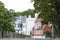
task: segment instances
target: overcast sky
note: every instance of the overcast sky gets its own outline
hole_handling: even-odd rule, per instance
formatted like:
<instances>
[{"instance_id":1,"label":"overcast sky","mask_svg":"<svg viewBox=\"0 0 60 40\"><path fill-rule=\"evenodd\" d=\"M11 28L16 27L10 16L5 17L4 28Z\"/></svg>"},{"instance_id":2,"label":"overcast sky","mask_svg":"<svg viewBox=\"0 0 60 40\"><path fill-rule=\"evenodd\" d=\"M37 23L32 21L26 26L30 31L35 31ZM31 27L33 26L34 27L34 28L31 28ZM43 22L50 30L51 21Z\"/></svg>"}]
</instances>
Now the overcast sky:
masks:
<instances>
[{"instance_id":1,"label":"overcast sky","mask_svg":"<svg viewBox=\"0 0 60 40\"><path fill-rule=\"evenodd\" d=\"M6 8L9 9L14 9L16 11L23 11L29 9L34 9L33 4L32 2L31 4L31 0L0 0L1 1L4 3Z\"/></svg>"}]
</instances>

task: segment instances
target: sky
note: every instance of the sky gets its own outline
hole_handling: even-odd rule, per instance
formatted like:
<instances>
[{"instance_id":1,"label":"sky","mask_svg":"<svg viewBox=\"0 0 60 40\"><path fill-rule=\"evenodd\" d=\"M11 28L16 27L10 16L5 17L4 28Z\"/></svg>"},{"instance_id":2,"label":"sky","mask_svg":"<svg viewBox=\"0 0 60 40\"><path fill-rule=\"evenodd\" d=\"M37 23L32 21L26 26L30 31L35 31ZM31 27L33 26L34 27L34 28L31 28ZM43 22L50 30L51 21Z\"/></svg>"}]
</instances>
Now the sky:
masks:
<instances>
[{"instance_id":1,"label":"sky","mask_svg":"<svg viewBox=\"0 0 60 40\"><path fill-rule=\"evenodd\" d=\"M31 0L0 0L1 1L4 3L6 9L7 7L8 11L9 9L13 9L17 12L19 12L22 11L20 12L30 9L34 9L33 4L32 2L31 4Z\"/></svg>"}]
</instances>

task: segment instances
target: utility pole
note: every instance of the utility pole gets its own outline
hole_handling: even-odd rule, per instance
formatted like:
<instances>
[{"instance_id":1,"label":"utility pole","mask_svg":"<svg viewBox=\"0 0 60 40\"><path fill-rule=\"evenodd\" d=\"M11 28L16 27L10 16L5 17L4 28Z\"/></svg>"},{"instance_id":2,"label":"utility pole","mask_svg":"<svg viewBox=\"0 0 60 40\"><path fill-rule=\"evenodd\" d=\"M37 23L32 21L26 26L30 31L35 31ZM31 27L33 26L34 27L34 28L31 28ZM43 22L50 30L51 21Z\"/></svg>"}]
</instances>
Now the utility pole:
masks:
<instances>
[{"instance_id":1,"label":"utility pole","mask_svg":"<svg viewBox=\"0 0 60 40\"><path fill-rule=\"evenodd\" d=\"M54 36L54 28L52 24L52 39Z\"/></svg>"}]
</instances>

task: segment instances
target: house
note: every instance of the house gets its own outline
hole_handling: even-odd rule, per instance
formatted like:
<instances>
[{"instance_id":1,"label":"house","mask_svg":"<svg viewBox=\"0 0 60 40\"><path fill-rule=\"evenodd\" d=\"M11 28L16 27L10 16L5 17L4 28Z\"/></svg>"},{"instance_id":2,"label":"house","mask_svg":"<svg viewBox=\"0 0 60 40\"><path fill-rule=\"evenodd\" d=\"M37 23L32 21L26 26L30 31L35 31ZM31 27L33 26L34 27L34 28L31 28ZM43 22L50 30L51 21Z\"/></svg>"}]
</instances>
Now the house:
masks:
<instances>
[{"instance_id":1,"label":"house","mask_svg":"<svg viewBox=\"0 0 60 40\"><path fill-rule=\"evenodd\" d=\"M42 19L41 18L37 18L35 21L35 22L32 32L33 30L32 37L33 38L45 38L46 35L43 33L47 31L51 32L52 28L52 24L46 24L42 25Z\"/></svg>"},{"instance_id":2,"label":"house","mask_svg":"<svg viewBox=\"0 0 60 40\"><path fill-rule=\"evenodd\" d=\"M35 23L36 18L38 17L38 13L35 13L35 17L33 19L30 14L28 17L28 19L26 16L22 16L16 17L16 21L14 22L15 26L14 24L15 28L15 32L18 34L22 34L21 33L24 35L30 35L30 31L31 32L33 27Z\"/></svg>"},{"instance_id":3,"label":"house","mask_svg":"<svg viewBox=\"0 0 60 40\"><path fill-rule=\"evenodd\" d=\"M41 22L43 20L41 18L37 18L35 22L35 24L33 28L33 34L32 38L45 38L44 33L44 29Z\"/></svg>"}]
</instances>

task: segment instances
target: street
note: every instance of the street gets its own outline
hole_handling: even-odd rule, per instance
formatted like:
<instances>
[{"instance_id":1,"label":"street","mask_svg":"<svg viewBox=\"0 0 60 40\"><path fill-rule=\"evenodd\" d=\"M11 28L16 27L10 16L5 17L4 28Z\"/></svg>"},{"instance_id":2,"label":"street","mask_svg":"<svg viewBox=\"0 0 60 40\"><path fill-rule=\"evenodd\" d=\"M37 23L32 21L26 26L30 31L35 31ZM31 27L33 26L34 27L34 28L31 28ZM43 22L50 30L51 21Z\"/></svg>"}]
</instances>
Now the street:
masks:
<instances>
[{"instance_id":1,"label":"street","mask_svg":"<svg viewBox=\"0 0 60 40\"><path fill-rule=\"evenodd\" d=\"M50 38L40 39L34 38L36 39L30 38L2 38L4 39L0 38L0 40L60 40L60 38L56 38L52 39Z\"/></svg>"}]
</instances>

